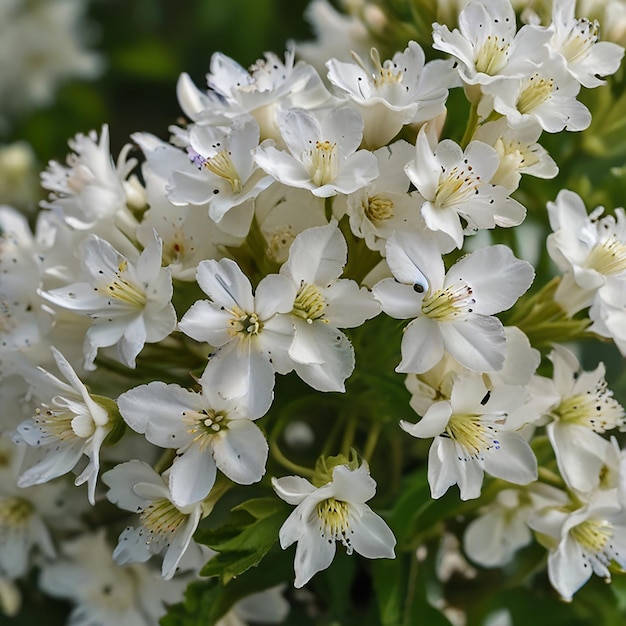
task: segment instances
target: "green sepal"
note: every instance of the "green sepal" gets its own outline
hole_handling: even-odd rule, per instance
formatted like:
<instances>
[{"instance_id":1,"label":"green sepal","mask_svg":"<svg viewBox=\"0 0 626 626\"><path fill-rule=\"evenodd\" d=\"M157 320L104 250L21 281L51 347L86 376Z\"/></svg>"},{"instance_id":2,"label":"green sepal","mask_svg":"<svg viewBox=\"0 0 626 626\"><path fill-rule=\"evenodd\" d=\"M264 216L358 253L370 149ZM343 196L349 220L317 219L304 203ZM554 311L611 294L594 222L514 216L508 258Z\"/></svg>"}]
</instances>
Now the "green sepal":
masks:
<instances>
[{"instance_id":1,"label":"green sepal","mask_svg":"<svg viewBox=\"0 0 626 626\"><path fill-rule=\"evenodd\" d=\"M313 485L319 488L331 482L334 468L341 465L347 465L352 472L359 467L358 455L355 449L351 448L349 454L349 458L342 454L334 456L322 456L317 460L314 474L311 481Z\"/></svg>"},{"instance_id":2,"label":"green sepal","mask_svg":"<svg viewBox=\"0 0 626 626\"><path fill-rule=\"evenodd\" d=\"M123 436L126 430L126 425L120 413L116 402L110 398L103 396L95 395L91 395L92 400L104 409L107 413L111 427L103 443L104 446L112 446L118 443Z\"/></svg>"}]
</instances>

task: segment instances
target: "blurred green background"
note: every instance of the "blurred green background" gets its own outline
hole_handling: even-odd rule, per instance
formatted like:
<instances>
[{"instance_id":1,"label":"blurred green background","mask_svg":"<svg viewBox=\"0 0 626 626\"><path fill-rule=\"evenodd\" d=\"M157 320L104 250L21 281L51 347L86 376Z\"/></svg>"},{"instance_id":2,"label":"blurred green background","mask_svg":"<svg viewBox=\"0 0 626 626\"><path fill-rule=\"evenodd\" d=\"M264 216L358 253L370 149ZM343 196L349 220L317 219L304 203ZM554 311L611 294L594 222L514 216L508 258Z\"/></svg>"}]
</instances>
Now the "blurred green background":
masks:
<instances>
[{"instance_id":1,"label":"blurred green background","mask_svg":"<svg viewBox=\"0 0 626 626\"><path fill-rule=\"evenodd\" d=\"M74 81L61 85L52 106L30 112L13 120L10 128L0 136L0 144L22 139L31 143L41 164L51 158L62 159L67 152L67 139L78 133L100 128L104 122L110 125L112 153L116 154L132 132L146 131L167 138L167 127L181 115L176 98L176 80L181 72L187 72L200 88L205 88L211 53L221 51L247 67L269 49L282 56L286 41L311 38L311 31L303 16L307 0L188 0L178 3L171 0L92 0L88 5L85 38L90 49L100 51L106 67L97 80Z\"/></svg>"}]
</instances>

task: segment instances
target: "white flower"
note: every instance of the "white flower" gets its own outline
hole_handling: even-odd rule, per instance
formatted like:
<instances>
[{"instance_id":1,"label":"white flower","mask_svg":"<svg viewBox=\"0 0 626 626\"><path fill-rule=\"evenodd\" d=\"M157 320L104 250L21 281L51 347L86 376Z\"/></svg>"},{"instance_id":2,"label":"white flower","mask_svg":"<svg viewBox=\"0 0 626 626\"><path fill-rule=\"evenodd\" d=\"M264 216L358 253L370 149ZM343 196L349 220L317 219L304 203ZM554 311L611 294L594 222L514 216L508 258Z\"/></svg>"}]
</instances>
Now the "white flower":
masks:
<instances>
[{"instance_id":1,"label":"white flower","mask_svg":"<svg viewBox=\"0 0 626 626\"><path fill-rule=\"evenodd\" d=\"M576 100L581 85L572 77L562 65L555 61L545 61L529 75L519 78L511 77L500 78L483 87L484 92L493 97L493 109L507 118L508 125L514 128L533 121L539 124L546 132L555 133L565 130L572 131L580 131L586 129L591 121L591 115L586 106ZM489 110L482 111L479 106L479 114L489 115Z\"/></svg>"},{"instance_id":2,"label":"white flower","mask_svg":"<svg viewBox=\"0 0 626 626\"><path fill-rule=\"evenodd\" d=\"M288 352L295 370L302 379L316 389L323 391L344 391L344 381L352 373L354 366L354 352L348 338L337 329L356 327L380 313L380 306L366 287L360 288L355 281L339 278L346 262L347 245L335 221L327 225L308 229L299 234L291 245L288 259L279 272L291 280L296 292L289 318L293 324L295 333Z\"/></svg>"},{"instance_id":3,"label":"white flower","mask_svg":"<svg viewBox=\"0 0 626 626\"><path fill-rule=\"evenodd\" d=\"M589 216L581 196L569 190L561 190L555 201L548 203L548 214L553 233L548 236L547 245L550 255L561 270L572 274L574 285L567 282L557 290L556 300L571 301L571 289L576 289L580 292L581 308L590 304L596 292L610 276L626 281L626 220L623 209L615 209L615 216L609 215L602 217L603 207L597 207Z\"/></svg>"},{"instance_id":4,"label":"white flower","mask_svg":"<svg viewBox=\"0 0 626 626\"><path fill-rule=\"evenodd\" d=\"M194 166L191 171L173 170L168 187L168 198L175 205L207 205L209 214L212 220L219 225L230 210L254 198L273 182L273 178L258 168L254 161L253 150L259 144L259 128L254 118L247 116L235 118L229 127L215 127L203 125L193 125L188 133L189 143L187 149L189 157Z\"/></svg>"},{"instance_id":5,"label":"white flower","mask_svg":"<svg viewBox=\"0 0 626 626\"><path fill-rule=\"evenodd\" d=\"M164 579L168 580L172 578L183 557L199 551L199 547L192 538L202 516L202 507L200 502L184 507L179 507L173 503L169 492L167 475L160 476L147 464L137 460L133 460L116 466L102 475L102 481L109 486L108 499L122 509L137 513L139 517L139 527L128 526L120 535L113 557L118 564L123 565L133 562L145 562L153 556L164 552L161 572Z\"/></svg>"},{"instance_id":6,"label":"white flower","mask_svg":"<svg viewBox=\"0 0 626 626\"><path fill-rule=\"evenodd\" d=\"M281 110L295 106L317 107L327 103L331 97L314 68L303 62L294 63L294 50L290 48L286 51L284 62L271 52L265 54L265 58L258 60L247 70L232 59L221 53L214 53L211 58L210 71L206 78L210 90L204 94L196 88L187 74L183 73L178 81L177 92L180 105L187 116L198 123L223 124L225 120L243 114L250 114L255 118L261 131L261 139L280 139L277 124L277 117Z\"/></svg>"},{"instance_id":7,"label":"white flower","mask_svg":"<svg viewBox=\"0 0 626 626\"><path fill-rule=\"evenodd\" d=\"M167 605L181 601L188 581L183 578L165 582L153 570L142 564L129 564L123 567L116 565L111 556L111 549L106 540L103 528L96 534L85 534L70 542L65 542L62 547L62 556L53 563L46 563L41 570L38 583L42 591L54 597L70 600L74 606L69 616L70 624L132 626L154 626L165 613Z\"/></svg>"},{"instance_id":8,"label":"white flower","mask_svg":"<svg viewBox=\"0 0 626 626\"><path fill-rule=\"evenodd\" d=\"M264 143L257 148L255 158L259 166L285 185L309 189L314 195L325 198L340 193L351 193L371 182L378 174L376 157L366 150L357 150L362 141L363 131L363 119L356 109L344 107L332 109L324 115L312 113L303 109L291 108L279 121L281 135L289 151L278 150L271 145Z\"/></svg>"},{"instance_id":9,"label":"white flower","mask_svg":"<svg viewBox=\"0 0 626 626\"><path fill-rule=\"evenodd\" d=\"M550 355L554 366L553 381L553 392L558 399L545 411L553 420L546 427L556 458L561 475L569 487L583 493L590 492L598 486L602 469L605 465L610 443L600 435L615 428L626 431L626 419L623 407L613 397L604 377L605 371L602 363L593 371L583 371L574 355L562 346L556 346Z\"/></svg>"},{"instance_id":10,"label":"white flower","mask_svg":"<svg viewBox=\"0 0 626 626\"><path fill-rule=\"evenodd\" d=\"M87 237L82 248L82 267L85 277L85 281L45 292L41 295L56 305L90 318L93 322L86 335L83 348L86 369L95 369L94 362L98 349L102 347L117 346L120 361L129 367L134 368L136 358L146 343L155 343L167 337L176 325L176 313L171 303L172 285L169 269L161 268L161 240L154 235L152 241L148 244L134 265L106 241L94 236Z\"/></svg>"},{"instance_id":11,"label":"white flower","mask_svg":"<svg viewBox=\"0 0 626 626\"><path fill-rule=\"evenodd\" d=\"M237 602L228 613L217 622L215 626L247 626L248 622L267 624L282 624L290 611L290 604L284 597L282 592L284 584L246 596Z\"/></svg>"},{"instance_id":12,"label":"white flower","mask_svg":"<svg viewBox=\"0 0 626 626\"><path fill-rule=\"evenodd\" d=\"M626 356L626 280L618 280L609 278L604 286L600 288L594 301L589 311L589 317L593 322L589 330L613 341L623 356Z\"/></svg>"},{"instance_id":13,"label":"white flower","mask_svg":"<svg viewBox=\"0 0 626 626\"><path fill-rule=\"evenodd\" d=\"M285 549L297 541L294 566L295 576L294 586L298 588L303 586L318 572L328 567L334 558L337 540L345 546L348 554L354 551L368 558L394 558L395 538L386 523L364 503L375 495L376 484L370 475L366 462L353 471L346 465L339 465L333 468L331 481L317 488L306 479L296 476L272 478L272 484L279 497L296 507L280 529L279 535L281 547Z\"/></svg>"},{"instance_id":14,"label":"white flower","mask_svg":"<svg viewBox=\"0 0 626 626\"><path fill-rule=\"evenodd\" d=\"M509 197L509 192L506 188L490 183L500 164L500 158L494 148L480 141L472 141L464 151L452 140L443 140L432 151L425 128L418 133L415 159L406 165L405 171L425 201L420 209L428 229L443 232L454 240L459 249L463 243L463 235L481 229L489 229L498 226L508 227L518 225L523 221L526 212L522 205Z\"/></svg>"},{"instance_id":15,"label":"white flower","mask_svg":"<svg viewBox=\"0 0 626 626\"><path fill-rule=\"evenodd\" d=\"M48 310L42 308L42 300L36 292L41 283L43 272L41 261L42 246L35 240L25 217L14 209L7 206L0 206L0 274L2 278L0 284L0 353L26 349L37 345L48 333L52 325L53 319Z\"/></svg>"},{"instance_id":16,"label":"white flower","mask_svg":"<svg viewBox=\"0 0 626 626\"><path fill-rule=\"evenodd\" d=\"M172 501L178 506L183 507L191 505L204 499L214 485L217 468L234 482L241 484L251 484L260 480L264 473L268 450L268 445L261 431L253 422L260 415L249 415L244 407L239 407L236 400L224 400L218 391L205 385L200 393L189 391L179 386L156 381L130 390L118 397L118 405L125 422L137 432L144 434L150 442L161 447L175 449L177 453L169 474L169 487Z\"/></svg>"},{"instance_id":17,"label":"white flower","mask_svg":"<svg viewBox=\"0 0 626 626\"><path fill-rule=\"evenodd\" d=\"M575 19L575 3L568 0L554 0L552 11L552 22L549 28L553 34L550 40L550 49L558 53L565 63L570 74L584 86L590 88L605 84L601 77L613 74L618 70L624 53L623 47L611 42L598 42L600 26L597 21L591 21L585 18Z\"/></svg>"},{"instance_id":18,"label":"white flower","mask_svg":"<svg viewBox=\"0 0 626 626\"><path fill-rule=\"evenodd\" d=\"M516 18L510 0L480 0L469 3L459 14L459 30L450 31L446 25L433 24L433 48L450 54L460 61L458 71L463 81L469 84L488 84L500 76L505 75L514 76L527 74L532 66L541 58L543 45L549 40L549 34L546 30L530 25L526 25L516 33Z\"/></svg>"},{"instance_id":19,"label":"white flower","mask_svg":"<svg viewBox=\"0 0 626 626\"><path fill-rule=\"evenodd\" d=\"M610 581L611 577L609 566L614 560L621 568L626 567L626 512L616 500L614 494L607 492L601 492L592 501L573 511L568 511L561 508L549 508L529 518L529 525L535 530L549 537L554 543L548 558L548 574L551 584L565 600L571 600L573 595L587 582L593 573Z\"/></svg>"},{"instance_id":20,"label":"white flower","mask_svg":"<svg viewBox=\"0 0 626 626\"><path fill-rule=\"evenodd\" d=\"M63 531L74 530L80 527L79 517L85 512L80 508L72 506L68 499L68 484L63 481L58 481L26 488L21 488L15 485L24 450L24 446L16 446L9 438L0 436L0 514L0 578L7 578L11 580L22 577L28 572L31 555L37 553L53 559L56 553L52 537L52 529Z\"/></svg>"},{"instance_id":21,"label":"white flower","mask_svg":"<svg viewBox=\"0 0 626 626\"><path fill-rule=\"evenodd\" d=\"M376 47L371 49L372 68L353 52L355 63L345 63L332 58L327 63L329 81L348 96L363 116L364 121L363 144L370 148L382 147L397 134L405 124L421 122L434 118L444 110L449 88L455 85L458 77L449 62L438 60L425 64L424 52L418 43L411 41L403 52L396 53L393 58L382 63Z\"/></svg>"},{"instance_id":22,"label":"white flower","mask_svg":"<svg viewBox=\"0 0 626 626\"><path fill-rule=\"evenodd\" d=\"M483 372L497 371L503 367L506 354L506 344L504 328L494 314L507 309L529 288L534 275L532 267L527 262L516 259L508 247L500 245L483 248L461 258L446 274L441 256L434 242L416 233L398 232L387 241L387 261L394 278L385 279L374 285L373 292L387 314L398 319L416 318L406 327L402 340L402 360L396 371L408 373L422 373L434 367L447 352L468 369Z\"/></svg>"},{"instance_id":23,"label":"white flower","mask_svg":"<svg viewBox=\"0 0 626 626\"><path fill-rule=\"evenodd\" d=\"M51 348L57 366L67 382L64 382L42 368L21 373L32 384L32 391L41 403L34 416L20 424L17 429L20 441L40 451L35 460L21 475L18 481L19 487L26 487L47 482L72 470L85 454L90 461L75 481L76 486L87 482L89 502L95 505L95 489L100 464L99 459L100 448L112 426L106 409L94 400L69 363L57 349Z\"/></svg>"},{"instance_id":24,"label":"white flower","mask_svg":"<svg viewBox=\"0 0 626 626\"><path fill-rule=\"evenodd\" d=\"M334 58L347 61L353 51L361 56L367 55L373 43L373 39L367 27L359 17L339 12L328 0L312 0L305 9L304 16L311 25L317 39L314 41L298 42L296 46L296 52L299 57L316 67L319 72L324 73L327 59Z\"/></svg>"},{"instance_id":25,"label":"white flower","mask_svg":"<svg viewBox=\"0 0 626 626\"><path fill-rule=\"evenodd\" d=\"M485 567L500 567L506 565L511 559L516 551L532 542L532 534L527 524L527 519L532 510L530 499L521 490L505 489L498 493L494 501L475 519L468 525L464 533L463 540L464 550L471 560Z\"/></svg>"},{"instance_id":26,"label":"white flower","mask_svg":"<svg viewBox=\"0 0 626 626\"><path fill-rule=\"evenodd\" d=\"M473 139L482 141L495 148L500 158L499 166L491 180L492 184L501 185L511 192L518 188L521 175L525 174L547 179L554 178L558 173L558 166L543 147L537 142L542 132L541 126L533 120L526 124L514 129L507 126L505 118L499 120L486 123L480 126L474 135Z\"/></svg>"},{"instance_id":27,"label":"white flower","mask_svg":"<svg viewBox=\"0 0 626 626\"><path fill-rule=\"evenodd\" d=\"M479 374L469 373L464 376L459 376L454 382L449 400L442 400L432 404L418 423L411 424L403 420L399 423L405 431L415 437L425 438L434 437L429 453L428 464L428 477L432 498L440 498L453 484L458 484L462 501L480 497L484 472L516 484L527 484L537 479L537 462L530 446L521 435L508 429L506 422L507 414L525 402L526 392L520 387L504 386L488 390Z\"/></svg>"},{"instance_id":28,"label":"white flower","mask_svg":"<svg viewBox=\"0 0 626 626\"><path fill-rule=\"evenodd\" d=\"M404 230L425 229L424 221L419 211L422 201L420 194L409 194L410 181L403 168L415 156L415 148L403 139L374 151L379 167L379 176L368 185L345 197L339 195L333 204L333 212L339 220L345 212L349 215L349 222L352 233L358 237L363 238L370 249L379 251L384 254L385 243L395 230ZM436 230L435 235L441 243L442 251L449 251L453 243L446 234Z\"/></svg>"},{"instance_id":29,"label":"white flower","mask_svg":"<svg viewBox=\"0 0 626 626\"><path fill-rule=\"evenodd\" d=\"M209 296L210 300L197 301L185 314L179 324L180 330L197 341L207 342L216 349L211 357L201 379L202 385L215 388L224 398L235 399L244 398L250 415L263 415L270 407L273 396L275 366L273 356L277 359L286 353L293 337L293 327L288 319L277 314L290 312L296 295L296 286L286 276L272 275L266 276L258 285L254 297L250 282L235 262L229 259L223 259L219 261L207 260L200 262L197 271L197 280L201 289Z\"/></svg>"},{"instance_id":30,"label":"white flower","mask_svg":"<svg viewBox=\"0 0 626 626\"><path fill-rule=\"evenodd\" d=\"M123 233L132 238L137 222L127 206L126 179L136 164L136 160L127 158L132 145L128 144L121 151L116 165L113 161L110 153L108 125L103 125L99 140L95 131L91 131L88 135L78 134L68 142L73 152L67 156L67 166L62 165L52 160L41 176L42 187L50 191L49 200L42 202L42 206L52 210L71 227L80 231L88 231L104 238L127 253L129 243Z\"/></svg>"},{"instance_id":31,"label":"white flower","mask_svg":"<svg viewBox=\"0 0 626 626\"><path fill-rule=\"evenodd\" d=\"M308 228L327 224L324 208L324 200L311 194L308 190L287 186L275 181L270 187L259 195L255 202L255 218L267 243L266 253L270 260L277 263L284 263L288 257L289 249L295 238L298 234Z\"/></svg>"}]
</instances>

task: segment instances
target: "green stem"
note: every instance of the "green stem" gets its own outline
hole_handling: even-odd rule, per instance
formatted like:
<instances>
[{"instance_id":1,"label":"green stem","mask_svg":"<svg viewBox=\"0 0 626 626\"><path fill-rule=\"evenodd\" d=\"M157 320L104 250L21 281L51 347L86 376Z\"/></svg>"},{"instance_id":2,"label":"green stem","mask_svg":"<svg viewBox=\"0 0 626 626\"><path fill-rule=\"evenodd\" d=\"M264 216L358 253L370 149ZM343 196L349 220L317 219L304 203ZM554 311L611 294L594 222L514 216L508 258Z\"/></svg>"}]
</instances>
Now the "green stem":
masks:
<instances>
[{"instance_id":1,"label":"green stem","mask_svg":"<svg viewBox=\"0 0 626 626\"><path fill-rule=\"evenodd\" d=\"M472 138L478 125L478 115L477 111L478 107L478 103L476 102L471 104L470 110L468 116L468 120L463 137L461 141L461 146L464 150L467 145L468 145Z\"/></svg>"},{"instance_id":2,"label":"green stem","mask_svg":"<svg viewBox=\"0 0 626 626\"><path fill-rule=\"evenodd\" d=\"M364 446L363 457L365 461L370 462L378 441L382 426L380 422L376 421L372 426L369 432Z\"/></svg>"},{"instance_id":3,"label":"green stem","mask_svg":"<svg viewBox=\"0 0 626 626\"><path fill-rule=\"evenodd\" d=\"M275 461L288 470L300 476L312 478L314 474L314 470L310 468L296 464L286 457L282 452L275 439L270 439L270 452Z\"/></svg>"},{"instance_id":4,"label":"green stem","mask_svg":"<svg viewBox=\"0 0 626 626\"><path fill-rule=\"evenodd\" d=\"M348 418L344 433L342 440L341 449L341 453L347 457L349 456L350 450L353 446L355 436L356 432L357 422L357 416L352 413Z\"/></svg>"}]
</instances>

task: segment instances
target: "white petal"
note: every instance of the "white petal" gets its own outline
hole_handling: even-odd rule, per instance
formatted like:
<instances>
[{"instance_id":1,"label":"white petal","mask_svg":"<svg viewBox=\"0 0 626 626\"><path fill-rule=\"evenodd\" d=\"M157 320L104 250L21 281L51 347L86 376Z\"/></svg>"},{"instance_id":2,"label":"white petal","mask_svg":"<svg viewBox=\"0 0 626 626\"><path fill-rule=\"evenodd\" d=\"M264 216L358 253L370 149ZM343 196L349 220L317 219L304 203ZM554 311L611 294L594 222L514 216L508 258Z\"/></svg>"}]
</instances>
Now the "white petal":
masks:
<instances>
[{"instance_id":1,"label":"white petal","mask_svg":"<svg viewBox=\"0 0 626 626\"><path fill-rule=\"evenodd\" d=\"M268 452L268 444L261 430L251 421L243 419L229 421L227 430L212 442L213 455L218 468L235 483L248 485L259 481L264 476Z\"/></svg>"},{"instance_id":2,"label":"white petal","mask_svg":"<svg viewBox=\"0 0 626 626\"><path fill-rule=\"evenodd\" d=\"M172 502L179 508L187 507L204 499L209 493L215 483L216 475L216 465L210 449L203 449L198 445L192 445L182 454L174 459L169 475L169 486Z\"/></svg>"},{"instance_id":3,"label":"white petal","mask_svg":"<svg viewBox=\"0 0 626 626\"><path fill-rule=\"evenodd\" d=\"M474 311L481 314L490 315L503 311L511 307L517 300L529 287L534 277L534 270L530 264L514 257L509 247L501 245L497 245L477 250L459 260L449 271L445 280L445 285L452 285L462 280L471 286L476 301Z\"/></svg>"},{"instance_id":4,"label":"white petal","mask_svg":"<svg viewBox=\"0 0 626 626\"><path fill-rule=\"evenodd\" d=\"M298 505L310 494L316 489L307 479L297 476L287 476L280 478L272 478L272 485L278 496L286 502L292 505Z\"/></svg>"},{"instance_id":5,"label":"white petal","mask_svg":"<svg viewBox=\"0 0 626 626\"><path fill-rule=\"evenodd\" d=\"M133 460L116 466L103 474L102 480L109 488L107 495L108 499L122 509L135 512L140 508L144 508L147 502L145 498L138 496L134 490L134 486L139 483L150 483L156 485L164 486L163 482L156 472L146 463L137 460Z\"/></svg>"},{"instance_id":6,"label":"white petal","mask_svg":"<svg viewBox=\"0 0 626 626\"><path fill-rule=\"evenodd\" d=\"M190 437L185 426L182 421L183 413L189 409L196 410L202 410L202 399L199 395L173 384L169 385L159 381L155 381L149 384L136 387L121 395L117 401L120 412L126 423L134 430L139 433L145 433L149 442L164 448L182 448L190 441Z\"/></svg>"},{"instance_id":7,"label":"white petal","mask_svg":"<svg viewBox=\"0 0 626 626\"><path fill-rule=\"evenodd\" d=\"M344 238L334 221L324 226L308 228L297 236L290 247L288 261L281 267L281 273L286 273L292 277L295 283L299 285L301 281L307 284L325 286L331 283L341 275L347 256L347 246Z\"/></svg>"},{"instance_id":8,"label":"white petal","mask_svg":"<svg viewBox=\"0 0 626 626\"><path fill-rule=\"evenodd\" d=\"M396 319L404 319L417 317L421 312L421 307L423 299L423 292L419 293L415 291L413 286L397 282L395 279L388 278L380 281L373 286L372 291L375 298L380 302L384 312L388 315Z\"/></svg>"},{"instance_id":9,"label":"white petal","mask_svg":"<svg viewBox=\"0 0 626 626\"><path fill-rule=\"evenodd\" d=\"M245 312L254 312L254 302L251 285L235 261L225 258L219 261L209 260L202 261L198 266L196 276L199 286L217 305L222 305L227 308L239 307Z\"/></svg>"},{"instance_id":10,"label":"white petal","mask_svg":"<svg viewBox=\"0 0 626 626\"><path fill-rule=\"evenodd\" d=\"M436 437L444 431L452 414L452 407L449 401L440 401L432 404L420 421L414 424L401 420L400 423L401 428L414 437L425 438Z\"/></svg>"},{"instance_id":11,"label":"white petal","mask_svg":"<svg viewBox=\"0 0 626 626\"><path fill-rule=\"evenodd\" d=\"M350 529L355 532L350 534L351 544L358 553L367 558L395 558L394 548L396 541L392 531L380 516L376 514L366 505L362 505L362 512L360 516L354 516L350 521Z\"/></svg>"},{"instance_id":12,"label":"white petal","mask_svg":"<svg viewBox=\"0 0 626 626\"><path fill-rule=\"evenodd\" d=\"M472 315L461 321L442 324L441 332L446 351L468 369L481 372L497 371L501 370L504 364L506 353L506 341L503 327L499 319L490 316L478 315Z\"/></svg>"},{"instance_id":13,"label":"white petal","mask_svg":"<svg viewBox=\"0 0 626 626\"><path fill-rule=\"evenodd\" d=\"M402 362L396 367L396 372L409 373L423 373L435 366L444 356L444 339L438 323L425 316L421 316L410 323L405 329L401 344Z\"/></svg>"},{"instance_id":14,"label":"white petal","mask_svg":"<svg viewBox=\"0 0 626 626\"><path fill-rule=\"evenodd\" d=\"M336 549L336 545L334 541L326 541L319 534L317 528L306 525L304 534L300 538L297 545L294 564L295 576L294 586L299 589L308 582L316 573L325 569L330 565L334 557Z\"/></svg>"},{"instance_id":15,"label":"white petal","mask_svg":"<svg viewBox=\"0 0 626 626\"><path fill-rule=\"evenodd\" d=\"M515 484L525 485L537 480L537 461L533 452L528 443L517 433L508 433L500 432L498 437L500 444L499 449L490 449L485 454L484 468L489 474Z\"/></svg>"}]
</instances>

